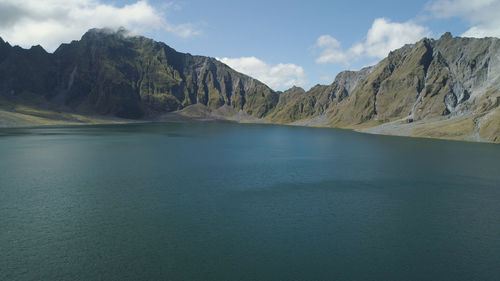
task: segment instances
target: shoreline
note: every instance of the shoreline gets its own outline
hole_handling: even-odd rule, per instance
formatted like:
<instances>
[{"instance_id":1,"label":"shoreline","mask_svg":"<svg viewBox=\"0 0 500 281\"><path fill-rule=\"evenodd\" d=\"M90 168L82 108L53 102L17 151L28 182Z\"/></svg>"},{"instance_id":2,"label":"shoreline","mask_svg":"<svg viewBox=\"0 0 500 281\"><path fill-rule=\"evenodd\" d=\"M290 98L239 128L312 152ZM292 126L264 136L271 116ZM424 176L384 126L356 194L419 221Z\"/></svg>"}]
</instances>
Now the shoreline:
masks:
<instances>
[{"instance_id":1,"label":"shoreline","mask_svg":"<svg viewBox=\"0 0 500 281\"><path fill-rule=\"evenodd\" d=\"M87 116L98 122L79 122L64 120L49 120L55 123L50 122L38 124L31 124L21 125L23 124L10 125L0 124L0 131L6 129L25 129L48 128L54 128L72 126L85 126L108 125L120 125L166 123L190 123L188 122L199 123L224 122L243 125L247 124L281 126L309 128L328 129L345 130L364 134L397 137L438 140L467 142L471 143L500 144L500 142L489 141L484 139L478 140L472 138L448 137L414 136L414 135L386 133L375 128L380 127L392 122L385 123L374 127L360 129L323 126L319 124L315 124L315 126L298 124L285 124L265 122L243 122L222 118L216 118L215 116L195 118L183 115L178 112L172 112L163 115L158 118L147 120L136 120L113 118L102 116Z\"/></svg>"}]
</instances>

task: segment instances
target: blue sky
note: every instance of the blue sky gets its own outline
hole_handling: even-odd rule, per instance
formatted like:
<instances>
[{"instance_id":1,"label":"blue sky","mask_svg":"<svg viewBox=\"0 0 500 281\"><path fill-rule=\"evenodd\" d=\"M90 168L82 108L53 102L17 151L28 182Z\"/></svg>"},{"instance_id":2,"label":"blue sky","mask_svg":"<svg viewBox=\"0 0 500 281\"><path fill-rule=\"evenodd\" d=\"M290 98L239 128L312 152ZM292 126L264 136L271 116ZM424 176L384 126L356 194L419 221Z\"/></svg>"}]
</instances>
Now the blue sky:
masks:
<instances>
[{"instance_id":1,"label":"blue sky","mask_svg":"<svg viewBox=\"0 0 500 281\"><path fill-rule=\"evenodd\" d=\"M306 1L280 0L228 1L185 0L179 1L139 0L26 0L21 4L16 0L0 0L0 36L11 43L27 47L39 43L51 52L61 43L80 38L84 31L92 27L114 27L123 26L135 32L165 43L181 52L216 57L238 70L261 80L277 90L282 90L296 84L307 89L316 84L330 84L338 72L348 69L354 70L375 63L387 55L390 50L401 47L404 43L413 43L425 36L437 38L447 30L456 36L463 35L476 37L500 35L500 23L497 16L500 12L500 0L477 0L473 1L457 0L383 1L322 1L312 0Z\"/></svg>"}]
</instances>

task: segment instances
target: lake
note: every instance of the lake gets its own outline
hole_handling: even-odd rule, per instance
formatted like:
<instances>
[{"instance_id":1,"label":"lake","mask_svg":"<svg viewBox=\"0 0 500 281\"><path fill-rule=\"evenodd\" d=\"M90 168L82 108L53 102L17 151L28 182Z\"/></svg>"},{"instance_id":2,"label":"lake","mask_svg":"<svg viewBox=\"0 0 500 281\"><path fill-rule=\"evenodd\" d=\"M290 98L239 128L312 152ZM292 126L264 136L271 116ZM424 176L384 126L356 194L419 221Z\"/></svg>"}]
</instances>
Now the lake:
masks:
<instances>
[{"instance_id":1,"label":"lake","mask_svg":"<svg viewBox=\"0 0 500 281\"><path fill-rule=\"evenodd\" d=\"M0 129L0 280L498 280L500 273L500 145L369 135L343 130L263 125L216 123L167 123Z\"/></svg>"}]
</instances>

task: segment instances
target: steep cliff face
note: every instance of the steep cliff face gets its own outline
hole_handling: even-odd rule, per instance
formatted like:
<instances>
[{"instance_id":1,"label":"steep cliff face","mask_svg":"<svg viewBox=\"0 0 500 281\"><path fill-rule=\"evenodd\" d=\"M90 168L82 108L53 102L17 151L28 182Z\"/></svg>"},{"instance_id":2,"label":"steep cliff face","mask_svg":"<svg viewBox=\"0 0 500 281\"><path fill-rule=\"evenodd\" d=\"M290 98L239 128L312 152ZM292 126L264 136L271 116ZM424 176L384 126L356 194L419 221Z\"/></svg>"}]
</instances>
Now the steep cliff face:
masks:
<instances>
[{"instance_id":1,"label":"steep cliff face","mask_svg":"<svg viewBox=\"0 0 500 281\"><path fill-rule=\"evenodd\" d=\"M56 75L57 71L54 61L51 58L51 54L47 53L41 46L35 46L27 50L16 46L12 47L7 43L0 39L0 97L9 98L16 100L31 100L37 97L36 94L41 93L45 94L51 91L57 83Z\"/></svg>"},{"instance_id":2,"label":"steep cliff face","mask_svg":"<svg viewBox=\"0 0 500 281\"><path fill-rule=\"evenodd\" d=\"M39 47L26 50L16 47L4 46L0 53L7 58L0 62L0 70L2 82L1 95L6 96L10 93L16 94L20 91L29 91L45 99L52 106L56 106L85 113L93 113L128 118L146 118L160 113L178 110L193 104L202 104L212 109L227 105L259 118L274 108L278 101L278 95L267 86L254 79L235 71L213 58L180 53L164 44L142 37L128 36L126 31L112 32L108 30L94 29L86 33L81 40L62 45L52 54L48 54ZM26 75L26 70L37 71L32 75ZM12 66L21 64L21 68Z\"/></svg>"},{"instance_id":3,"label":"steep cliff face","mask_svg":"<svg viewBox=\"0 0 500 281\"><path fill-rule=\"evenodd\" d=\"M369 75L354 88L351 94L341 103L331 108L329 114L332 124L336 124L340 126L353 125L375 120L383 122L388 121L397 116L404 114L410 110L424 84L425 73L429 66L431 53L429 40L424 40L413 46L406 46L392 53L385 59L378 64Z\"/></svg>"},{"instance_id":4,"label":"steep cliff face","mask_svg":"<svg viewBox=\"0 0 500 281\"><path fill-rule=\"evenodd\" d=\"M388 57L373 67L365 68L359 71L348 71L340 73L332 84L328 86L317 85L307 92L297 87L281 93L277 106L266 118L269 122L291 124L310 125L349 128L376 133L476 140L500 141L500 121L499 117L500 91L500 40L495 38L474 39L470 38L453 38L450 33L446 33L439 40L423 39L415 44L405 46L390 53Z\"/></svg>"},{"instance_id":5,"label":"steep cliff face","mask_svg":"<svg viewBox=\"0 0 500 281\"><path fill-rule=\"evenodd\" d=\"M474 39L470 38L453 38L448 32L438 40L424 39L413 45L409 45L395 51L375 66L374 70L360 83L344 101L329 108L328 115L328 125L337 127L356 128L369 127L390 122L400 122L402 128L415 121L410 134L422 136L461 138L476 135L476 139L498 140L498 124L494 132L491 124L496 121L500 84L500 40L495 38ZM398 126L393 126L384 133L398 134ZM432 122L437 126L435 130L428 124ZM484 130L483 123L488 125L490 129ZM427 128L418 128L426 122ZM456 121L460 124L449 126ZM446 125L438 123L447 121Z\"/></svg>"}]
</instances>

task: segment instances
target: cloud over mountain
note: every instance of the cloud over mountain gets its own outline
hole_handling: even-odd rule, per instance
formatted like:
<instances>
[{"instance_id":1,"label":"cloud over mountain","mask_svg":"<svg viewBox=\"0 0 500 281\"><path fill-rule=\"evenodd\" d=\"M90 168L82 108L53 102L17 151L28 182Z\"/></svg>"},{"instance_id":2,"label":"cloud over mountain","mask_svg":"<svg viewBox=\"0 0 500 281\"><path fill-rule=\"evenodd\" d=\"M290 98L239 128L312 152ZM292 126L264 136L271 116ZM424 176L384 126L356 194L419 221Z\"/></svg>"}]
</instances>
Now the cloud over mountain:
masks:
<instances>
[{"instance_id":1,"label":"cloud over mountain","mask_svg":"<svg viewBox=\"0 0 500 281\"><path fill-rule=\"evenodd\" d=\"M364 42L360 42L352 45L349 49L345 50L342 47L340 42L335 38L329 35L322 35L316 40L315 48L319 49L321 53L316 62L321 64L328 63L341 63L348 65L352 62L365 58L371 59L375 58L380 59L386 56L390 52L406 44L415 42L426 36L428 36L432 33L425 27L410 21L402 23L394 22L384 18L377 18L373 23L371 27L368 31Z\"/></svg>"},{"instance_id":2,"label":"cloud over mountain","mask_svg":"<svg viewBox=\"0 0 500 281\"><path fill-rule=\"evenodd\" d=\"M161 9L157 9L145 0L140 0L134 3L122 6L103 3L99 0L47 0L43 1L33 0L1 0L0 5L0 35L11 43L26 47L36 44L40 44L51 52L62 42L68 42L77 38L87 30L94 27L102 27L117 28L122 26L137 33L150 29L160 29L181 37L190 37L200 33L191 23L173 24L167 21Z\"/></svg>"}]
</instances>

